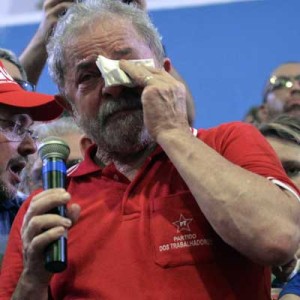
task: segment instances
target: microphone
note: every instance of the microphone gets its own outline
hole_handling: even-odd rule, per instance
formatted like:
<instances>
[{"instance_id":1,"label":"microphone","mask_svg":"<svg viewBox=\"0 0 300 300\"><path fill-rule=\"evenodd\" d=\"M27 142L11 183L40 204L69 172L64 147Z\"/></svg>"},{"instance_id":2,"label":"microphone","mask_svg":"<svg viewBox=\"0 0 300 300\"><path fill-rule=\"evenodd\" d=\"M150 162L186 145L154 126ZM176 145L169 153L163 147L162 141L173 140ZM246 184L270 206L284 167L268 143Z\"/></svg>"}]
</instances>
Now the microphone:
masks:
<instances>
[{"instance_id":1,"label":"microphone","mask_svg":"<svg viewBox=\"0 0 300 300\"><path fill-rule=\"evenodd\" d=\"M42 140L38 148L38 153L41 158L43 163L42 172L43 186L44 190L55 188L65 188L66 184L66 161L70 153L70 149L66 142L59 138L54 136L50 136ZM61 272L67 268L67 240L66 236L61 236L60 238L49 245L45 251L44 264L47 271L54 273ZM65 218L66 214L66 207L63 205L53 209L48 213L57 214Z\"/></svg>"}]
</instances>

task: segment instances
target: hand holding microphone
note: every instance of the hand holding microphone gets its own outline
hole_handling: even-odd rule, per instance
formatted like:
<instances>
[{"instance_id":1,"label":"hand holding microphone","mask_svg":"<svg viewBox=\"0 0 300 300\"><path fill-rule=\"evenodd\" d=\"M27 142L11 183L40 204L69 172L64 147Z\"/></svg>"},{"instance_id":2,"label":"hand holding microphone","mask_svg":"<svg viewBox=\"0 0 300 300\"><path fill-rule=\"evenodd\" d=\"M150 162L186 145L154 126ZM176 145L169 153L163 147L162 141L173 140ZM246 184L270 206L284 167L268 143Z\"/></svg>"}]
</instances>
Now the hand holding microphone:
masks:
<instances>
[{"instance_id":1,"label":"hand holding microphone","mask_svg":"<svg viewBox=\"0 0 300 300\"><path fill-rule=\"evenodd\" d=\"M66 161L70 152L69 146L60 138L50 136L43 140L39 146L38 151L43 163L42 174L44 190L55 188L66 188ZM62 235L59 239L53 242L46 248L45 255L45 269L53 273L62 272L67 266L67 237ZM57 214L63 217L66 217L66 208L64 204L53 209L48 213Z\"/></svg>"}]
</instances>

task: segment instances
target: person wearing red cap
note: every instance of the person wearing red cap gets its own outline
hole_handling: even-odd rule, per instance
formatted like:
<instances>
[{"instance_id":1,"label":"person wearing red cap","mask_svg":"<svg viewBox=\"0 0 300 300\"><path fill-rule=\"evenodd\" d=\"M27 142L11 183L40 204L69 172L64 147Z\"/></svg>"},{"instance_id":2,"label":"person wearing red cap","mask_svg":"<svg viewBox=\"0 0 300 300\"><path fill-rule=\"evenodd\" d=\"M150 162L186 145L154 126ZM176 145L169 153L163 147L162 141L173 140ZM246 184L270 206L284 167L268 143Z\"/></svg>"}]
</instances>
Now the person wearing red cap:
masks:
<instances>
[{"instance_id":1,"label":"person wearing red cap","mask_svg":"<svg viewBox=\"0 0 300 300\"><path fill-rule=\"evenodd\" d=\"M25 70L21 63L15 54L10 50L4 48L0 48L0 60L3 64L5 68L14 80L24 89L30 91L35 91L35 85L32 83L28 81L27 75Z\"/></svg>"},{"instance_id":2,"label":"person wearing red cap","mask_svg":"<svg viewBox=\"0 0 300 300\"><path fill-rule=\"evenodd\" d=\"M25 91L12 77L7 71L2 62L0 60L0 266L1 264L1 258L4 252L8 236L12 222L20 206L24 199L17 195L17 188L20 181L20 174L27 162L27 156L34 153L36 149L34 133L30 128L34 121L47 121L58 117L62 111L62 107L55 102L53 96L33 92Z\"/></svg>"}]
</instances>

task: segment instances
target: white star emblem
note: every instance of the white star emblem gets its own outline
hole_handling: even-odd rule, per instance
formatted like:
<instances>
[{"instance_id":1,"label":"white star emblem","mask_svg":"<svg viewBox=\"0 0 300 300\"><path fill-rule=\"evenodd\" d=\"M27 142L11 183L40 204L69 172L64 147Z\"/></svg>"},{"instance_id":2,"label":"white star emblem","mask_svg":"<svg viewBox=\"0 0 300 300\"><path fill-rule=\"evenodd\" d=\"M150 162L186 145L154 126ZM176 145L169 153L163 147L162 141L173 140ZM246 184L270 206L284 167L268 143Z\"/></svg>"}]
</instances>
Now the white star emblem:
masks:
<instances>
[{"instance_id":1,"label":"white star emblem","mask_svg":"<svg viewBox=\"0 0 300 300\"><path fill-rule=\"evenodd\" d=\"M190 227L189 226L189 225L192 221L194 219L185 218L181 213L179 220L175 222L171 223L177 227L177 232L187 231L191 231Z\"/></svg>"}]
</instances>

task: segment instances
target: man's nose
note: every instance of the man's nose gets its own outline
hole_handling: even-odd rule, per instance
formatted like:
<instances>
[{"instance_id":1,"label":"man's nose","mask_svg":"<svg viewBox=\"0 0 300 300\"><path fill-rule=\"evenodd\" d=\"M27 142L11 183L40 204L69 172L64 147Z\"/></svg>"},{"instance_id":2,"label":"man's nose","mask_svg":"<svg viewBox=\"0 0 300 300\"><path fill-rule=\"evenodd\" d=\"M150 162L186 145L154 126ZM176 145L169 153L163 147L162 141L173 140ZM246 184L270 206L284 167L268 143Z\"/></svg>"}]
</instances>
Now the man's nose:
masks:
<instances>
[{"instance_id":1,"label":"man's nose","mask_svg":"<svg viewBox=\"0 0 300 300\"><path fill-rule=\"evenodd\" d=\"M105 97L111 97L115 99L119 97L122 92L124 88L124 86L120 85L115 85L117 86L104 87L102 90L102 95Z\"/></svg>"},{"instance_id":2,"label":"man's nose","mask_svg":"<svg viewBox=\"0 0 300 300\"><path fill-rule=\"evenodd\" d=\"M35 153L37 149L36 143L34 139L29 135L26 135L23 139L19 144L18 149L18 151L20 155L25 156Z\"/></svg>"}]
</instances>

